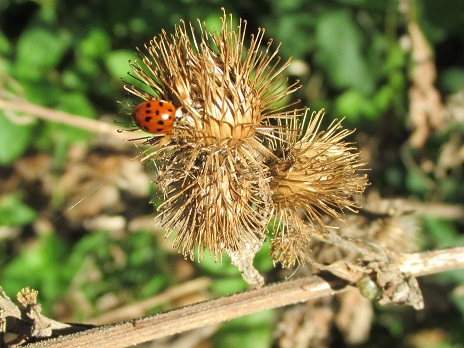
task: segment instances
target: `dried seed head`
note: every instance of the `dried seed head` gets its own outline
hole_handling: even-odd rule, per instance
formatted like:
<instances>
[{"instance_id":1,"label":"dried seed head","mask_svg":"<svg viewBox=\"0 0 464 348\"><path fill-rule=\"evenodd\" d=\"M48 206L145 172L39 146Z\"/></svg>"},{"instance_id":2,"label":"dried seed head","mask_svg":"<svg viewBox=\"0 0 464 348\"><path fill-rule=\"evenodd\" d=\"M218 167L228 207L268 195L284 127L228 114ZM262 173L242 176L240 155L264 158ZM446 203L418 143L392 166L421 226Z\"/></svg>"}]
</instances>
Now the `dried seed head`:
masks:
<instances>
[{"instance_id":1,"label":"dried seed head","mask_svg":"<svg viewBox=\"0 0 464 348\"><path fill-rule=\"evenodd\" d=\"M303 264L308 260L309 254L309 249L308 247L314 226L310 226L304 225L303 221L300 218L297 222L299 223L299 228L294 228L290 223L290 221L295 222L295 220L285 220L288 224L286 227L285 232L281 229L276 232L271 242L271 258L275 263L279 262L285 268L292 268L297 264ZM296 216L290 216L290 211L287 211L286 217L290 219L296 219Z\"/></svg>"},{"instance_id":2,"label":"dried seed head","mask_svg":"<svg viewBox=\"0 0 464 348\"><path fill-rule=\"evenodd\" d=\"M300 116L300 110L287 111L292 104L282 106L282 100L298 88L295 84L287 85L287 79L281 74L290 62L281 63L277 54L278 48L271 50L271 40L265 50L261 48L265 30L260 29L256 35L251 35L249 45L245 47L246 31L246 21L240 21L237 29L233 31L232 16L228 19L224 12L221 32L213 34L208 32L199 21L198 31L191 25L182 24L176 27L174 35L168 36L165 31L145 46L148 54L138 53L142 61L131 63L136 78L152 90L150 94L132 85L125 85L126 90L145 100L159 98L169 101L183 112L183 116L175 125L170 133L161 138L146 138L151 147L144 152L144 160L157 160L157 177L155 181L164 197L158 218L169 234L176 231L174 244L184 255L192 257L197 248L201 259L203 249L207 249L216 257L224 252L255 248L263 239L272 211L269 169L266 165L275 154L266 145L281 133L281 127L272 125L270 119L285 119Z\"/></svg>"},{"instance_id":3,"label":"dried seed head","mask_svg":"<svg viewBox=\"0 0 464 348\"><path fill-rule=\"evenodd\" d=\"M246 21L241 21L235 32L231 15L228 21L224 12L221 32L216 34L208 33L199 21L199 36L191 23L188 30L184 22L175 28L175 33L169 37L165 31L145 46L148 55L139 52L142 62L131 63L136 78L151 88L157 97L170 101L186 115L174 135L174 137L208 146L213 144L232 145L238 141L249 139L258 132L269 136L275 128L270 125L269 120L294 115L293 111L286 111L290 105L278 106L279 102L300 87L295 84L287 85L287 79L282 76L282 71L289 65L290 60L280 65L280 57L277 57L278 48L271 50L272 40L268 42L266 51L261 50L264 33L264 29L259 29L257 35L252 35L248 48L245 47L246 31ZM130 92L144 99L150 99L154 96L128 84L125 88Z\"/></svg>"},{"instance_id":4,"label":"dried seed head","mask_svg":"<svg viewBox=\"0 0 464 348\"><path fill-rule=\"evenodd\" d=\"M262 164L252 162L240 154L241 148L219 150L214 152L210 149L203 151L199 148L183 147L170 153L169 159L161 163L157 182L166 199L158 208L160 212L159 219L168 232L178 230L174 244L183 254L193 256L194 249L198 248L200 259L203 249L209 250L215 257L226 251L244 250L255 245L263 238L270 215L270 191L268 185L268 172ZM198 159L192 163L191 158Z\"/></svg>"},{"instance_id":5,"label":"dried seed head","mask_svg":"<svg viewBox=\"0 0 464 348\"><path fill-rule=\"evenodd\" d=\"M216 258L226 252L247 260L237 260L237 264L251 265L248 255L253 255L262 243L269 222L274 215L278 221L278 231L273 240L272 258L288 267L305 260L312 227L324 225L320 217L325 214L338 218L344 208L356 207L349 196L363 191L367 181L366 176L356 173L361 164L352 146L341 141L351 132L341 129L340 122L334 122L326 132L319 132L322 112L313 115L308 122L298 122L302 110L291 110L292 103L285 105L284 99L300 87L289 83L282 73L290 61L281 64L277 49L271 50L272 40L261 50L264 30L260 29L255 36L251 35L249 46L245 48L246 22L241 20L237 28L233 31L232 19L223 14L221 31L211 35L199 21L198 31L182 22L169 37L165 31L144 47L149 54L138 53L142 61L131 63L135 78L149 88L148 92L132 85L126 85L125 89L144 100L163 99L182 112L183 116L174 122L161 138L156 136L142 138L150 147L142 152L144 159L156 162L156 182L165 200L159 207L158 221L166 228L167 234L176 233L174 244L184 255L193 258L197 249L201 260L203 250L209 250ZM307 131L301 136L302 129L307 126Z\"/></svg>"},{"instance_id":6,"label":"dried seed head","mask_svg":"<svg viewBox=\"0 0 464 348\"><path fill-rule=\"evenodd\" d=\"M284 143L282 141L281 158L270 166L272 178L270 182L270 187L273 192L272 198L279 223L276 235L273 240L273 259L280 262L285 266L292 266L296 261L304 262L306 251L311 233L306 224L305 220L316 227L326 228L322 218L325 214L338 219L345 208L353 210L356 206L350 197L355 194L361 194L367 184L367 176L359 174L358 170L363 166L359 159L359 155L351 144L341 141L352 132L342 129L340 122L334 121L326 131L318 131L324 114L322 110L317 113L313 113L308 123L306 132L300 139L291 132ZM289 128L301 128L301 126Z\"/></svg>"}]
</instances>

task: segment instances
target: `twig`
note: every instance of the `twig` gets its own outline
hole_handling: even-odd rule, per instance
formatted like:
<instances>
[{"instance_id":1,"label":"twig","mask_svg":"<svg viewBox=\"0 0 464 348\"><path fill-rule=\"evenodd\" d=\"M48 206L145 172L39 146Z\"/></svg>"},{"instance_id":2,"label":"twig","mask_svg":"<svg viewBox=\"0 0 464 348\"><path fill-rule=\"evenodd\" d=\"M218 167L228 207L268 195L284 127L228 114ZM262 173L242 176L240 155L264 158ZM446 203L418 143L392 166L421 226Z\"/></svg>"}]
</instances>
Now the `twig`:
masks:
<instances>
[{"instance_id":1,"label":"twig","mask_svg":"<svg viewBox=\"0 0 464 348\"><path fill-rule=\"evenodd\" d=\"M315 276L288 281L251 291L197 304L180 309L171 311L167 313L96 328L85 331L83 335L79 333L31 344L25 346L30 348L45 347L62 348L75 346L108 348L125 347L163 337L228 320L267 309L275 308L315 298L332 294L336 292L331 286L336 287L346 286L346 282L339 279L328 282L319 277Z\"/></svg>"},{"instance_id":2,"label":"twig","mask_svg":"<svg viewBox=\"0 0 464 348\"><path fill-rule=\"evenodd\" d=\"M405 254L400 256L400 269L403 273L412 275L418 277L460 268L464 268L464 246L463 246L453 248L412 254Z\"/></svg>"},{"instance_id":3,"label":"twig","mask_svg":"<svg viewBox=\"0 0 464 348\"><path fill-rule=\"evenodd\" d=\"M87 323L92 324L99 325L144 315L149 309L161 304L171 301L185 295L198 292L206 289L211 284L211 280L205 277L201 277L170 288L164 292L148 299L131 304L108 312L87 321Z\"/></svg>"},{"instance_id":4,"label":"twig","mask_svg":"<svg viewBox=\"0 0 464 348\"><path fill-rule=\"evenodd\" d=\"M286 281L243 293L197 304L166 313L95 328L73 334L26 345L30 348L49 347L54 348L75 347L79 346L109 348L125 347L217 323L264 310L271 309L309 300L324 296L328 296L344 290L347 283L340 279L326 280L317 276L309 277ZM399 259L399 269L404 273L411 276L430 274L458 268L464 268L464 246L449 249L422 253L402 255Z\"/></svg>"},{"instance_id":5,"label":"twig","mask_svg":"<svg viewBox=\"0 0 464 348\"><path fill-rule=\"evenodd\" d=\"M0 109L16 111L25 113L36 116L48 121L57 122L75 127L94 133L113 136L121 138L125 137L123 133L118 133L118 127L114 125L76 115L61 111L57 111L52 109L29 103L22 100L13 102L0 99Z\"/></svg>"}]
</instances>

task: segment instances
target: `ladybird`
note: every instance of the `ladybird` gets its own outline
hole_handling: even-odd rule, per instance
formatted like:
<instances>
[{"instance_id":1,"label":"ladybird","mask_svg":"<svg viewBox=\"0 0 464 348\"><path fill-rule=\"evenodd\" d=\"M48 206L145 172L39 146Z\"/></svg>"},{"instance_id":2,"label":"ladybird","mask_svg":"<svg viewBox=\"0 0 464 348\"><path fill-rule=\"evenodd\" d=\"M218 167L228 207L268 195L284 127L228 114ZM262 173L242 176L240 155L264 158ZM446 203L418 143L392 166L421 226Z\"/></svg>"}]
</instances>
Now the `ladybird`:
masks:
<instances>
[{"instance_id":1,"label":"ladybird","mask_svg":"<svg viewBox=\"0 0 464 348\"><path fill-rule=\"evenodd\" d=\"M132 110L132 117L137 127L149 133L156 134L167 134L173 129L174 123L180 109L176 109L172 103L162 100L149 100L139 104Z\"/></svg>"}]
</instances>

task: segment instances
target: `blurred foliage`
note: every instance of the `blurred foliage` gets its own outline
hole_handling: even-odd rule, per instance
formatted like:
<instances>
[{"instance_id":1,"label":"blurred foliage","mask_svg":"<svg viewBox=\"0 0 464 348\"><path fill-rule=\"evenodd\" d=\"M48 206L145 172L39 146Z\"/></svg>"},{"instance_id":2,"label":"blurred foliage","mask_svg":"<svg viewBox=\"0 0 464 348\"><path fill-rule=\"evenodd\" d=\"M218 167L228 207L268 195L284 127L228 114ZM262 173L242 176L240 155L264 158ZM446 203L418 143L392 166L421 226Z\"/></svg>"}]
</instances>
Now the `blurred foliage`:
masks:
<instances>
[{"instance_id":1,"label":"blurred foliage","mask_svg":"<svg viewBox=\"0 0 464 348\"><path fill-rule=\"evenodd\" d=\"M0 226L23 226L35 220L37 216L35 210L23 203L20 198L16 195L10 195L8 196L3 196L0 200Z\"/></svg>"},{"instance_id":2,"label":"blurred foliage","mask_svg":"<svg viewBox=\"0 0 464 348\"><path fill-rule=\"evenodd\" d=\"M235 319L228 322L213 336L213 341L215 342L215 346L227 348L242 347L264 348L272 346L273 334L273 325L275 317L275 313L272 311L265 311Z\"/></svg>"},{"instance_id":3,"label":"blurred foliage","mask_svg":"<svg viewBox=\"0 0 464 348\"><path fill-rule=\"evenodd\" d=\"M282 43L280 53L285 60L290 57L304 69L290 67L291 79L300 79L303 86L297 93L303 104L315 110L324 106L330 117L348 116L344 124L358 129L358 134L373 139L377 149L372 158L370 177L373 186L386 196L399 196L427 201L464 204L464 184L462 169L450 172L446 177L437 177L433 173L414 170L405 164L405 153L416 164L425 158L436 163L441 148L453 132L462 131L463 127L437 133L421 151L407 148L408 76L411 62L403 46L402 37L406 29L396 1L348 0L325 1L321 0L258 0L251 2L209 0L139 1L105 0L1 0L0 5L0 87L3 96L16 96L41 105L95 119L100 115L120 113L116 99L126 101L128 97L122 90L121 78L127 79L128 60L135 59L135 47L141 47L163 28L169 33L181 18L187 21L205 20L209 29L219 28L220 7L225 7L234 17L247 19L249 33L265 26L266 37ZM0 241L0 283L11 297L25 285L37 289L46 314L54 312L59 301L73 304L73 293L80 291L91 309L90 313L77 308L72 311L79 318L97 314L99 299L110 293L117 293L130 300L142 299L159 292L175 281L170 265L171 257L150 233L144 232L116 236L103 231L70 230L62 229L65 207L56 212L42 197L30 197L26 187L14 193L8 192L8 185L1 180L12 171L17 161L27 154L43 152L53 157L53 181L62 176L70 146L77 143L89 145L93 135L74 128L0 110L0 227L11 235ZM460 0L417 0L416 16L435 54L438 72L437 86L444 96L464 90L464 3ZM385 338L383 346L398 345L405 333L426 328L440 327L448 333L439 347L448 347L463 339L461 330L464 319L463 290L453 292L445 321L437 322L433 316L444 317L441 312L424 312L423 319L415 321L400 311L378 307L374 331ZM213 337L220 347L270 347L275 312L265 312L231 321ZM210 290L216 297L244 290L246 286L237 270L225 259L216 264L206 256L194 274L205 274L216 280ZM433 217L424 220L424 248L439 248L463 243L463 221L455 222ZM462 273L449 271L427 281L450 289L463 281ZM256 258L257 267L272 278L272 267L265 248ZM53 223L40 230L36 223L44 211ZM441 292L437 285L426 292L425 303ZM375 337L365 346L382 346Z\"/></svg>"}]
</instances>

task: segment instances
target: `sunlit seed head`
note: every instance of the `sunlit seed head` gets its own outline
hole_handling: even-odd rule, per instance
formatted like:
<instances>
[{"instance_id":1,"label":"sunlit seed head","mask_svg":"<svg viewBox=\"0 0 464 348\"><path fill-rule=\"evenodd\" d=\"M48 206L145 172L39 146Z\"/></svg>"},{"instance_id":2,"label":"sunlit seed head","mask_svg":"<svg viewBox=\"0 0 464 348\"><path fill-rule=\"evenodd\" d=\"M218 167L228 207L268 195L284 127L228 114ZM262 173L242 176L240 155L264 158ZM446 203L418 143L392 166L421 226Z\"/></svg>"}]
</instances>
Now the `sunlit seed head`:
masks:
<instances>
[{"instance_id":1,"label":"sunlit seed head","mask_svg":"<svg viewBox=\"0 0 464 348\"><path fill-rule=\"evenodd\" d=\"M274 126L270 120L293 118L300 116L300 110L290 110L282 101L299 87L295 84L288 84L283 72L290 62L281 63L277 55L278 47L272 50L272 39L263 50L264 29L259 29L255 35L246 35L246 21L241 20L234 30L232 16L228 17L224 12L221 31L211 34L199 20L197 27L183 22L175 28L174 34L169 35L164 31L145 46L146 54L139 51L140 60L132 63L134 77L146 85L148 92L131 85L124 86L128 91L143 99L161 98L172 102L182 113L172 132L163 137L148 141L150 148L143 152L143 160L157 160L157 174L156 183L164 197L164 201L159 208L158 222L166 228L168 235L175 234L174 244L184 255L193 257L196 249L200 251L209 250L215 257L229 250L234 251L257 245L266 232L268 222L272 214L271 192L269 188L270 174L267 164L274 155L267 145L281 133L281 125Z\"/></svg>"},{"instance_id":2,"label":"sunlit seed head","mask_svg":"<svg viewBox=\"0 0 464 348\"><path fill-rule=\"evenodd\" d=\"M359 160L359 155L351 144L342 140L352 132L342 129L340 122L334 121L326 131L320 131L320 126L323 115L323 110L313 114L307 123L307 129L304 135L300 138L291 134L281 144L283 148L281 158L270 166L271 174L270 188L273 192L272 198L279 223L273 247L275 255L279 255L279 260L287 265L292 263L296 258L288 252L283 251L279 253L279 245L298 245L292 252L300 254L304 245L308 246L309 241L306 224L314 225L319 228L326 229L322 216L326 215L339 219L343 213L344 209L355 209L357 204L350 198L355 194L361 194L367 184L367 176L359 173L363 163ZM300 241L295 244L294 239ZM300 255L298 259L305 259Z\"/></svg>"},{"instance_id":3,"label":"sunlit seed head","mask_svg":"<svg viewBox=\"0 0 464 348\"><path fill-rule=\"evenodd\" d=\"M310 226L324 227L321 217L326 214L338 218L345 208L355 208L351 195L362 192L367 182L366 176L358 173L362 164L351 144L342 141L350 132L342 129L340 122L335 122L325 131L320 131L322 112L312 115L310 119L298 120L303 110L291 108L294 104L284 102L299 86L289 83L283 73L289 62L281 62L277 55L279 47L272 48L272 40L263 48L264 29L259 29L255 35L246 35L246 21L241 20L235 29L231 18L223 14L221 31L211 34L199 20L197 26L181 22L170 36L164 31L145 46L146 53L138 52L140 60L131 63L134 77L145 85L144 89L127 84L126 90L144 100L161 98L172 103L181 113L170 132L162 137L144 139L149 146L142 154L142 159L156 162L156 184L163 195L164 201L159 207L158 220L168 235L174 234L174 246L186 256L193 258L197 249L201 260L203 250L208 250L216 257L228 251L235 252L259 245L265 235L269 221L274 217L279 223L272 244L272 259L289 267L299 262L304 263L311 234Z\"/></svg>"},{"instance_id":4,"label":"sunlit seed head","mask_svg":"<svg viewBox=\"0 0 464 348\"><path fill-rule=\"evenodd\" d=\"M173 102L176 107L180 107L187 116L179 129L177 136L185 140L200 143L204 146L215 144L225 144L229 146L252 137L257 133L272 137L273 129L269 120L287 116L295 112L288 111L288 106L278 104L299 87L295 84L288 85L283 70L289 65L289 61L279 64L281 59L277 55L278 47L272 50L272 39L267 45L266 50L262 49L264 29L259 29L256 35L246 35L246 21L240 20L238 27L234 31L232 16L228 19L225 13L222 19L222 27L220 33L209 33L199 20L197 29L191 24L187 25L183 22L175 28L174 34L169 35L164 31L145 46L148 55L139 51L141 62L135 61L132 65L135 76L152 90L147 93L132 85L124 86L128 91L144 99L150 98L150 94ZM245 45L247 38L250 42Z\"/></svg>"}]
</instances>

